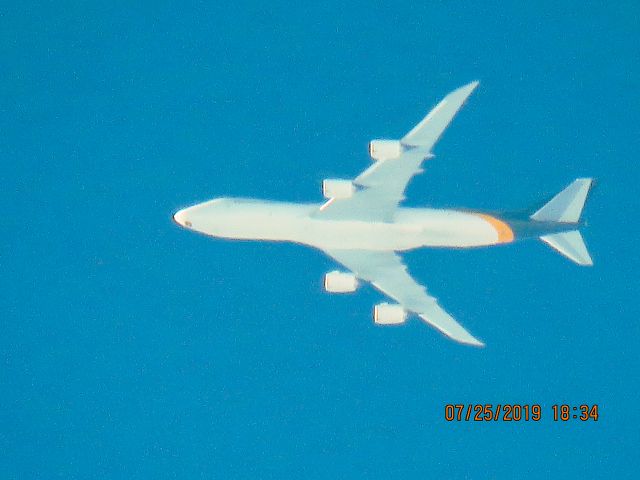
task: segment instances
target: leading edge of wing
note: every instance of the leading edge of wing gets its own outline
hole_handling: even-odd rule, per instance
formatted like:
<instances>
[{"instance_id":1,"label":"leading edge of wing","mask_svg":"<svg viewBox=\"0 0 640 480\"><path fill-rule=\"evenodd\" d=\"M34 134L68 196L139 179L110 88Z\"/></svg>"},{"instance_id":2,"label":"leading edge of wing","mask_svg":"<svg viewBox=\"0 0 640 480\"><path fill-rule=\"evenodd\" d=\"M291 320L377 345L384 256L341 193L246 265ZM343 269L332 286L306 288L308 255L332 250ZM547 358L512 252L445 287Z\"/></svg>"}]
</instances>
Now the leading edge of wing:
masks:
<instances>
[{"instance_id":1,"label":"leading edge of wing","mask_svg":"<svg viewBox=\"0 0 640 480\"><path fill-rule=\"evenodd\" d=\"M398 255L392 251L344 250L323 250L326 254L353 272L357 277L370 283L379 291L396 301L406 310L417 315L422 319L448 337L458 342L482 348L485 344L473 336L437 303L436 299L427 293L425 287L417 283L409 274L406 267Z\"/></svg>"}]
</instances>

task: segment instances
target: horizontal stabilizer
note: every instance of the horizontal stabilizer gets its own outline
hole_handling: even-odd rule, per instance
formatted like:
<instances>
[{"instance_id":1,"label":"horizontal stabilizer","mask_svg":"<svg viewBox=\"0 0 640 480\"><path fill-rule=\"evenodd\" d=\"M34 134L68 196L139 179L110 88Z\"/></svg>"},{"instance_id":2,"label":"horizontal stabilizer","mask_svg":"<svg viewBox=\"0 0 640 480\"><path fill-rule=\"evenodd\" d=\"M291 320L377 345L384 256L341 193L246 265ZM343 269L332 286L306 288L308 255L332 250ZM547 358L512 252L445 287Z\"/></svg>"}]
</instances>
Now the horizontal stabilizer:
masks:
<instances>
[{"instance_id":1,"label":"horizontal stabilizer","mask_svg":"<svg viewBox=\"0 0 640 480\"><path fill-rule=\"evenodd\" d=\"M575 223L579 221L585 202L588 193L592 183L592 178L580 178L573 182L539 210L532 215L531 219L538 221L542 221L568 223Z\"/></svg>"},{"instance_id":2,"label":"horizontal stabilizer","mask_svg":"<svg viewBox=\"0 0 640 480\"><path fill-rule=\"evenodd\" d=\"M593 262L588 251L581 235L579 231L575 230L574 231L564 232L556 234L542 236L540 239L560 253L574 262L579 265L586 266L592 266Z\"/></svg>"}]
</instances>

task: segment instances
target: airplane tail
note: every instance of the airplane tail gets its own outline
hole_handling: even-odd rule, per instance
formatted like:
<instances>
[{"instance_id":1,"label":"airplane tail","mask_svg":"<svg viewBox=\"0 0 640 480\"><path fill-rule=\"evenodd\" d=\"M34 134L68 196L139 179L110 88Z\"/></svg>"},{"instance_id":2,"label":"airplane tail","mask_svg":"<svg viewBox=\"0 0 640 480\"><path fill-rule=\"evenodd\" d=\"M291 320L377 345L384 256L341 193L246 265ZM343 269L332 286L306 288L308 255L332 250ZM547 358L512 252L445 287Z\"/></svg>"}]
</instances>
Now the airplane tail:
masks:
<instances>
[{"instance_id":1,"label":"airplane tail","mask_svg":"<svg viewBox=\"0 0 640 480\"><path fill-rule=\"evenodd\" d=\"M575 180L540 209L533 214L530 218L535 221L546 222L551 222L569 225L574 224L578 227L582 211L589 191L592 184L592 178L581 178ZM590 267L593 263L580 232L577 229L541 236L540 239L564 256L579 265Z\"/></svg>"}]
</instances>

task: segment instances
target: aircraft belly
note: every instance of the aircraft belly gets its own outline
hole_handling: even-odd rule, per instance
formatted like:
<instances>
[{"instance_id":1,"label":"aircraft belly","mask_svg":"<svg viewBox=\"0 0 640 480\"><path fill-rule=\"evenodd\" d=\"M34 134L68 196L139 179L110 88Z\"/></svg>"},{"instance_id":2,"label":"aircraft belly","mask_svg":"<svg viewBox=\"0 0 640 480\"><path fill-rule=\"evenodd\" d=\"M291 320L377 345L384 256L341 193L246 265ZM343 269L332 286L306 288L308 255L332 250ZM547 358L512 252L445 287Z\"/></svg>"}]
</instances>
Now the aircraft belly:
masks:
<instances>
[{"instance_id":1,"label":"aircraft belly","mask_svg":"<svg viewBox=\"0 0 640 480\"><path fill-rule=\"evenodd\" d=\"M493 245L499 242L498 234L493 226L480 216L474 213L453 210L439 209L399 209L395 219L397 224L403 224L420 225L422 229L422 246L441 247L451 247L460 248Z\"/></svg>"},{"instance_id":2,"label":"aircraft belly","mask_svg":"<svg viewBox=\"0 0 640 480\"><path fill-rule=\"evenodd\" d=\"M320 221L310 219L305 226L300 239L301 243L305 243L325 249L351 249L374 250L404 250L416 248L422 245L422 238L420 230L410 225L398 225L390 223L374 223L351 221Z\"/></svg>"},{"instance_id":3,"label":"aircraft belly","mask_svg":"<svg viewBox=\"0 0 640 480\"><path fill-rule=\"evenodd\" d=\"M402 251L426 246L437 247L468 247L499 244L496 229L478 214L449 210L425 209L399 209L393 223L359 221L325 220L308 216L308 207L296 208L292 205L255 204L239 206L214 216L205 216L197 229L206 234L226 238L296 242L326 249L350 249Z\"/></svg>"},{"instance_id":4,"label":"aircraft belly","mask_svg":"<svg viewBox=\"0 0 640 480\"><path fill-rule=\"evenodd\" d=\"M354 249L402 251L426 246L437 247L455 247L459 248L491 245L498 242L496 230L488 223L478 216L464 212L444 211L424 211L422 215L410 219L400 216L399 221L392 223L376 223L345 221L319 221L310 219L302 232L301 242L328 249Z\"/></svg>"}]
</instances>

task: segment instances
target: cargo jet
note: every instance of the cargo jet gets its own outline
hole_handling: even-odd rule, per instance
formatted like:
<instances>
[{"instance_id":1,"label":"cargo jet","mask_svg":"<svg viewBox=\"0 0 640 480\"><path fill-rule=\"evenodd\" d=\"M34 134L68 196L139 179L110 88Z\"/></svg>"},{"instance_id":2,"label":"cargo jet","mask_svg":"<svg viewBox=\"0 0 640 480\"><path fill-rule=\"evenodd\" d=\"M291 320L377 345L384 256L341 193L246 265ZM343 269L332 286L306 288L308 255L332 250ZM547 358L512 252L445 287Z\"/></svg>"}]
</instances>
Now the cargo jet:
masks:
<instances>
[{"instance_id":1,"label":"cargo jet","mask_svg":"<svg viewBox=\"0 0 640 480\"><path fill-rule=\"evenodd\" d=\"M180 226L210 236L219 238L294 242L319 249L344 267L347 271L331 271L324 276L324 287L327 292L342 293L354 292L361 281L368 282L395 302L377 304L373 310L374 323L381 325L395 325L404 323L410 313L416 315L455 341L476 346L485 345L449 315L427 291L410 276L398 252L424 247L472 248L505 244L520 238L538 238L578 265L592 265L592 261L579 232L581 213L592 182L591 178L579 178L527 218L500 218L492 214L465 210L399 207L407 185L414 175L421 173L423 161L433 159L432 150L436 142L478 84L473 82L450 93L419 123L400 140L374 140L369 143L369 152L373 164L353 180L329 179L323 181L323 192L326 203L304 204L233 198L219 198L186 208L175 213L174 219Z\"/></svg>"}]
</instances>

